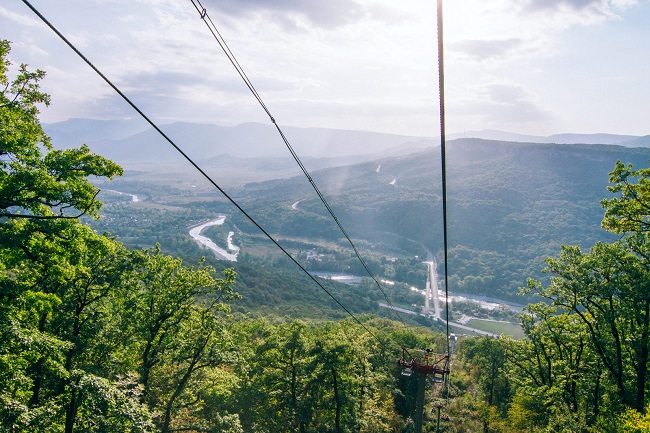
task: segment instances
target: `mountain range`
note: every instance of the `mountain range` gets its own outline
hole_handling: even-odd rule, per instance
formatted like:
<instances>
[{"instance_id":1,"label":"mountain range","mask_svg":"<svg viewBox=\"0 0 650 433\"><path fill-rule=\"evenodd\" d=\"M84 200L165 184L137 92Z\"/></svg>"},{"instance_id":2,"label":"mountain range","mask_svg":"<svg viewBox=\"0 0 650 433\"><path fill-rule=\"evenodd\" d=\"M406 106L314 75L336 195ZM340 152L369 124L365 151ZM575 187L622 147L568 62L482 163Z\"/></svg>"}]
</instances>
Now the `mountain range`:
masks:
<instances>
[{"instance_id":1,"label":"mountain range","mask_svg":"<svg viewBox=\"0 0 650 433\"><path fill-rule=\"evenodd\" d=\"M632 163L636 167L647 167L650 151L643 146L650 138L604 134L587 135L564 134L541 138L494 131L464 134L483 135L494 139L450 138L447 143L448 167L447 176L450 260L450 279L459 291L512 298L528 276L540 277L544 258L557 254L561 244L579 244L588 248L598 241L613 240L599 227L603 212L599 201L610 194L607 190L608 176L616 160ZM422 254L421 244L436 253L441 252L441 176L438 143L436 138L310 128L284 128L285 134L310 171L312 177L351 236L387 251L399 250L407 254ZM336 242L341 236L306 179L302 175L272 125L245 124L234 127L174 123L161 128L203 166L225 177L231 176L242 180L229 192L270 232L287 238ZM56 145L78 145L84 141L96 152L112 159L126 167L163 171L167 181L174 179L168 167L178 165L179 156L152 130L132 122L72 120L60 124L44 125ZM257 232L247 220L233 211L232 221L239 228L248 233ZM556 143L534 143L532 139Z\"/></svg>"},{"instance_id":2,"label":"mountain range","mask_svg":"<svg viewBox=\"0 0 650 433\"><path fill-rule=\"evenodd\" d=\"M160 134L141 119L116 120L70 119L62 122L43 125L46 132L52 137L55 147L76 147L85 142L94 151L115 161L128 168L133 166L174 164L181 160L179 155ZM308 160L327 160L327 162L315 163L318 168L371 160L389 156L414 153L439 144L439 137L423 137L381 133L321 128L303 128L287 126L282 128L287 140L299 157ZM183 123L172 123L159 126L178 146L194 160L202 162L213 162L227 154L232 164L236 158L292 158L275 126L257 123L246 123L235 126L222 126L211 124ZM447 140L462 138L478 138L501 141L570 144L616 144L628 147L646 147L650 145L650 136L640 136L605 134L560 134L543 137L490 130L448 134Z\"/></svg>"}]
</instances>

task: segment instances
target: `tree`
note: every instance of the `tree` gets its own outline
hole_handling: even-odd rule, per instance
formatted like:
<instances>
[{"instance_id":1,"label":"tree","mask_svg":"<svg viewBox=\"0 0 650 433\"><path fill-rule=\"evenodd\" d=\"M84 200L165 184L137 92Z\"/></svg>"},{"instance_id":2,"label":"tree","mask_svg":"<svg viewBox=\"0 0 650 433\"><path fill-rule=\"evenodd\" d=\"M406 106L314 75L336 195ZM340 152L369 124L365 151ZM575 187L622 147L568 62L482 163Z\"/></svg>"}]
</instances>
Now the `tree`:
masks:
<instances>
[{"instance_id":1,"label":"tree","mask_svg":"<svg viewBox=\"0 0 650 433\"><path fill-rule=\"evenodd\" d=\"M160 431L166 433L182 429L197 429L214 427L209 418L204 418L201 396L209 385L205 380L209 371L234 364L237 359L233 356L234 346L223 325L214 314L212 309L195 306L186 321L180 325L179 335L174 339L174 343L167 355L167 362L156 369L157 373L152 382L161 403L162 416Z\"/></svg>"},{"instance_id":2,"label":"tree","mask_svg":"<svg viewBox=\"0 0 650 433\"><path fill-rule=\"evenodd\" d=\"M606 210L602 225L606 230L616 233L645 233L650 231L650 168L646 168L635 170L631 164L627 164L617 161L614 169L610 174L610 183L614 184L607 187L609 191L618 195L608 199L603 199L601 203Z\"/></svg>"},{"instance_id":3,"label":"tree","mask_svg":"<svg viewBox=\"0 0 650 433\"><path fill-rule=\"evenodd\" d=\"M311 351L313 358L309 368L313 375L311 391L311 398L317 398L320 409L320 422L326 425L332 425L327 415L333 411L334 433L340 433L349 428L351 420L357 418L354 414L355 406L352 394L358 380L353 367L355 360L350 342L345 337L345 331L341 329L328 330L326 327L324 335L317 339Z\"/></svg>"},{"instance_id":4,"label":"tree","mask_svg":"<svg viewBox=\"0 0 650 433\"><path fill-rule=\"evenodd\" d=\"M0 40L0 258L0 431L21 432L33 431L148 432L157 427L165 433L175 429L241 432L236 416L215 416L215 423L196 419L201 410L193 398L204 389L198 375L230 361L232 347L216 314L229 310L224 301L236 298L231 289L235 271L225 270L222 278L213 278L214 270L201 262L194 268L183 266L180 260L160 254L160 249L130 251L109 235L100 235L78 221L81 215L97 216L102 203L97 200L98 189L89 181L89 176L111 177L122 173L122 169L111 161L91 153L86 145L76 149L54 150L38 122L36 103L49 104L49 97L39 90L38 82L45 76L43 71L30 72L22 64L15 79L8 80L10 42Z\"/></svg>"},{"instance_id":5,"label":"tree","mask_svg":"<svg viewBox=\"0 0 650 433\"><path fill-rule=\"evenodd\" d=\"M4 402L0 409L0 417L12 431L43 429L46 425L56 428L61 407L67 406L65 389L73 354L77 349L76 342L68 340L65 332L57 332L54 325L67 307L63 287L75 280L77 271L84 272L76 263L87 251L73 249L96 236L87 237L89 231L78 226L77 217L84 214L96 216L101 204L96 198L98 191L88 180L89 176L111 177L122 173L122 169L113 162L91 153L86 146L67 150L54 150L39 123L37 103L49 104L49 96L40 91L38 82L46 75L43 71L30 72L24 64L19 66L16 77L10 80L10 43L4 39L0 43L0 362L3 372L0 376L0 399Z\"/></svg>"},{"instance_id":6,"label":"tree","mask_svg":"<svg viewBox=\"0 0 650 433\"><path fill-rule=\"evenodd\" d=\"M550 300L554 306L578 318L584 326L594 351L615 385L620 404L643 412L646 405L646 390L648 383L648 365L650 350L650 240L650 169L633 170L632 166L618 161L610 175L611 186L607 188L617 195L601 202L606 211L602 224L606 230L624 235L619 241L610 244L598 243L586 254L577 246L563 246L559 258L547 259L547 271L555 274L547 288L537 281L529 281L528 292L536 293Z\"/></svg>"},{"instance_id":7,"label":"tree","mask_svg":"<svg viewBox=\"0 0 650 433\"><path fill-rule=\"evenodd\" d=\"M314 407L307 394L309 381L308 365L312 357L309 352L313 344L313 338L311 329L303 323L295 321L288 324L281 324L274 329L270 329L258 348L253 362L250 403L258 411L263 408L257 416L264 418L263 424L273 431L287 431L305 433L310 423Z\"/></svg>"},{"instance_id":8,"label":"tree","mask_svg":"<svg viewBox=\"0 0 650 433\"><path fill-rule=\"evenodd\" d=\"M503 339L495 339L487 337L483 337L467 340L462 342L460 349L463 358L473 366L472 377L478 387L479 397L486 406L483 411L484 432L488 432L493 418L505 416L510 399L511 385L505 370L507 341Z\"/></svg>"},{"instance_id":9,"label":"tree","mask_svg":"<svg viewBox=\"0 0 650 433\"><path fill-rule=\"evenodd\" d=\"M122 169L112 161L91 153L88 147L84 145L79 148L64 150L53 150L48 136L43 132L38 117L37 103L49 105L50 99L48 95L40 91L38 83L46 74L40 70L29 72L25 64L20 65L18 75L10 81L7 73L11 63L7 56L10 51L10 42L1 40L0 48L0 218L44 219L65 218L77 218L84 214L96 215L101 205L96 198L99 190L90 183L88 176L111 177L122 174Z\"/></svg>"},{"instance_id":10,"label":"tree","mask_svg":"<svg viewBox=\"0 0 650 433\"><path fill-rule=\"evenodd\" d=\"M143 388L141 400L153 410L160 410L164 414L159 423L162 432L169 432L173 414L184 392L190 387L192 379L200 370L219 365L226 360L224 338L219 332L219 326L215 313L229 311L226 302L237 297L232 290L235 274L231 268L223 271L223 278L213 278L214 268L204 265L202 260L195 269L184 266L181 260L160 253L160 247L156 246L152 249L133 252L133 264L134 279L133 292L128 309L127 326L132 328L125 333L133 335L138 361L136 367L139 373L139 382Z\"/></svg>"},{"instance_id":11,"label":"tree","mask_svg":"<svg viewBox=\"0 0 650 433\"><path fill-rule=\"evenodd\" d=\"M520 317L520 321L526 335L526 340L518 341L511 341L508 347L508 365L517 393L508 411L508 417L514 425L524 428L527 423L533 422L538 426L552 425L570 432L568 423L579 424L583 429L594 424L601 410L600 406L603 387L601 380L603 373L602 363L598 361L585 325L576 314L557 314L557 308L551 307L544 303L528 305Z\"/></svg>"},{"instance_id":12,"label":"tree","mask_svg":"<svg viewBox=\"0 0 650 433\"><path fill-rule=\"evenodd\" d=\"M645 405L645 392L647 379L648 347L650 332L650 273L642 259L628 250L622 241L611 244L598 244L588 253L583 253L579 247L564 246L558 259L547 259L548 271L559 276L552 278L549 287L545 288L539 283L531 280L529 284L530 290L550 300L554 306L575 315L585 326L598 357L614 381L621 404L642 411Z\"/></svg>"}]
</instances>

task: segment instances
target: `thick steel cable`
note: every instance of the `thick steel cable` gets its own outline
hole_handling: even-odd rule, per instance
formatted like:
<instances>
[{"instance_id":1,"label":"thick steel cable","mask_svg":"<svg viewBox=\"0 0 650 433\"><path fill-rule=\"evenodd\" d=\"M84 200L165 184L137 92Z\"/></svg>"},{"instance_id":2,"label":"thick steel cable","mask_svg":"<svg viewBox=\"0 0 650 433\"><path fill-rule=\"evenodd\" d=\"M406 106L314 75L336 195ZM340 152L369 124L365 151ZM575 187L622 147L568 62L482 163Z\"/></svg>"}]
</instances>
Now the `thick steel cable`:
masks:
<instances>
[{"instance_id":1,"label":"thick steel cable","mask_svg":"<svg viewBox=\"0 0 650 433\"><path fill-rule=\"evenodd\" d=\"M375 283L387 302L390 308L401 323L405 325L400 315L393 305L377 278L371 271L352 240L336 216L333 210L314 181L292 146L261 97L250 80L207 12L207 10L199 0L190 0L201 18L204 22L215 39L253 95L267 114L269 118L277 130L285 145L298 165L325 207L351 246L355 254L367 273Z\"/></svg>"},{"instance_id":2,"label":"thick steel cable","mask_svg":"<svg viewBox=\"0 0 650 433\"><path fill-rule=\"evenodd\" d=\"M443 220L443 243L444 265L445 301L446 319L447 363L450 363L450 355L449 309L448 260L447 200L446 167L446 136L445 113L445 103L444 62L443 25L443 13L442 0L437 0L437 31L438 53L439 96L440 112L440 129L441 151L441 173ZM449 374L446 374L447 400L449 395Z\"/></svg>"},{"instance_id":3,"label":"thick steel cable","mask_svg":"<svg viewBox=\"0 0 650 433\"><path fill-rule=\"evenodd\" d=\"M78 55L85 63L89 66L128 104L179 153L198 171L228 200L245 216L295 264L351 317L352 319L381 344L384 343L372 332L309 272L287 251L232 198L197 164L170 138L142 111L91 62L52 24L27 0L22 0L24 4L28 7Z\"/></svg>"}]
</instances>

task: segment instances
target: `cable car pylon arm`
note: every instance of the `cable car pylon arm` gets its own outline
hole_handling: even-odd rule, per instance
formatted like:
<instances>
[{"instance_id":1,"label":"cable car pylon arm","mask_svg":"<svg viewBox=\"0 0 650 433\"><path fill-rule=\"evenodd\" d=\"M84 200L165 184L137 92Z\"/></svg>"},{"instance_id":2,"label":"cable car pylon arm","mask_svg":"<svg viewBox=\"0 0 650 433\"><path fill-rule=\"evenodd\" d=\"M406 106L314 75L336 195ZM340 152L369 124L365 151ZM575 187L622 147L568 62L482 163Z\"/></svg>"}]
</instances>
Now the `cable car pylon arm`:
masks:
<instances>
[{"instance_id":1,"label":"cable car pylon arm","mask_svg":"<svg viewBox=\"0 0 650 433\"><path fill-rule=\"evenodd\" d=\"M434 354L430 348L422 351L417 351L419 356L412 356L410 349L402 348L402 357L398 360L398 364L403 367L403 375L409 375L413 372L426 376L433 375L435 382L442 382L447 374L449 374L449 356L446 354Z\"/></svg>"}]
</instances>

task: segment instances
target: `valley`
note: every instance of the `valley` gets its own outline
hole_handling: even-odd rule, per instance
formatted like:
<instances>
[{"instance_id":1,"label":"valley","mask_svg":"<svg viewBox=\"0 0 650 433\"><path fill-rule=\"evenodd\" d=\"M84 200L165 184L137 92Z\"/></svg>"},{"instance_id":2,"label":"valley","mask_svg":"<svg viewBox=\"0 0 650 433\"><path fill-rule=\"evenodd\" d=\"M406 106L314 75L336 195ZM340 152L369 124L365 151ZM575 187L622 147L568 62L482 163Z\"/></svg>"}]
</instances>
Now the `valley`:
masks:
<instances>
[{"instance_id":1,"label":"valley","mask_svg":"<svg viewBox=\"0 0 650 433\"><path fill-rule=\"evenodd\" d=\"M599 229L602 212L598 202L607 196L607 177L617 159L643 166L650 156L648 149L608 145L518 143L459 138L449 143L450 170L449 175L449 278L451 295L463 293L470 297L490 297L522 305L534 299L516 295L529 277L545 279L543 259L558 253L561 244L579 244L586 247L613 237ZM324 168L310 172L375 275L397 283L385 289L398 306L424 305L424 296L409 289L416 286L423 292L429 273L424 262L440 261L442 245L440 187L437 149L381 157L374 160ZM128 245L144 247L160 243L162 250L192 260L204 255L219 268L229 265L218 259L237 260L237 266L252 265L271 273L282 272L291 292L303 290L304 281L296 275L288 259L224 198L187 173L178 176L172 172L161 178L155 171L128 171L122 179L98 185L105 190L101 197L106 203L100 221L89 221L96 230L111 232ZM303 176L283 177L246 183L247 173L238 179L229 168L228 193L309 271L367 275ZM241 284L240 289L249 302L242 309L257 306L281 310L282 302L266 304L258 289ZM359 305L359 311L380 312L376 299L375 305ZM355 289L370 292L377 289L366 282ZM196 243L200 242L218 254L209 254ZM491 310L478 308L479 313L491 317ZM366 293L368 301L377 296Z\"/></svg>"}]
</instances>

